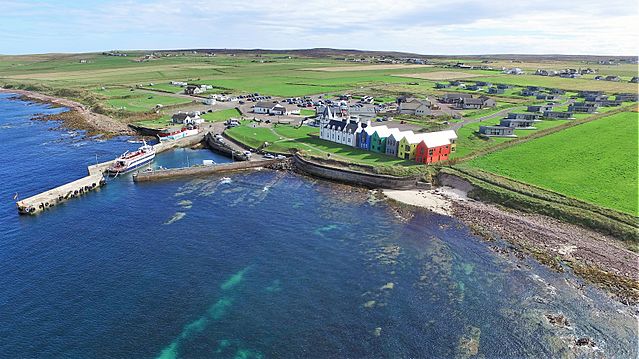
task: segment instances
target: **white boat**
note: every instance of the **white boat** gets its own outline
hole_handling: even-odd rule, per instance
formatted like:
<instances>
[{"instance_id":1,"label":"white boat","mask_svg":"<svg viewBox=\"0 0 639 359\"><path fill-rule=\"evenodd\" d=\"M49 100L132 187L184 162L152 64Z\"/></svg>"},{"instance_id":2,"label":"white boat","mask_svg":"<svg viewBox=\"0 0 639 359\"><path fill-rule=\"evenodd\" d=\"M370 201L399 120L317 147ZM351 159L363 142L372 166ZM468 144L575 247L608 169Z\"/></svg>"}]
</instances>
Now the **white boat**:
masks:
<instances>
[{"instance_id":1,"label":"white boat","mask_svg":"<svg viewBox=\"0 0 639 359\"><path fill-rule=\"evenodd\" d=\"M128 172L140 167L152 161L155 156L155 150L153 146L147 145L144 140L144 145L134 152L126 152L114 160L113 165L106 170L111 175L115 175Z\"/></svg>"}]
</instances>

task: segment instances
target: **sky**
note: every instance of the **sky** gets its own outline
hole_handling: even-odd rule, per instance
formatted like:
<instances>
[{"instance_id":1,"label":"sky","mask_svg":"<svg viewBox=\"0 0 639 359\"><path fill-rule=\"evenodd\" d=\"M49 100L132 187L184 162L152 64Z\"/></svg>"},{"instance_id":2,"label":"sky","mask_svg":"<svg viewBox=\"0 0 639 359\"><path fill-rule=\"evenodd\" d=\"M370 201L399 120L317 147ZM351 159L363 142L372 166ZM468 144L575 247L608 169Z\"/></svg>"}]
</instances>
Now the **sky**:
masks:
<instances>
[{"instance_id":1,"label":"sky","mask_svg":"<svg viewBox=\"0 0 639 359\"><path fill-rule=\"evenodd\" d=\"M639 3L635 0L507 0L355 0L307 0L303 1L253 0L236 1L118 0L34 1L0 0L0 54L24 54L62 52L89 52L111 50L187 49L191 48L296 49L324 47L346 49L401 51L428 55L493 54L542 54L639 55Z\"/></svg>"}]
</instances>

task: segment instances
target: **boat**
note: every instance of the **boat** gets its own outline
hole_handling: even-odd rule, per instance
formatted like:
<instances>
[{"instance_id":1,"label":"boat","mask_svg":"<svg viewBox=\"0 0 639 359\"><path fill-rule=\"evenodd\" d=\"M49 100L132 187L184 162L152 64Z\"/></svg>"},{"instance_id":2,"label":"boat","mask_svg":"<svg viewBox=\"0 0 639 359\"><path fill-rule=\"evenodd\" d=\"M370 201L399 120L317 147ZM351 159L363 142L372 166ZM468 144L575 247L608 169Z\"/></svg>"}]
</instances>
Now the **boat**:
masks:
<instances>
[{"instance_id":1,"label":"boat","mask_svg":"<svg viewBox=\"0 0 639 359\"><path fill-rule=\"evenodd\" d=\"M155 151L154 147L147 144L143 141L144 145L138 148L138 150L134 152L126 152L114 160L114 162L107 170L108 173L113 176L131 171L144 165L152 161L155 156Z\"/></svg>"},{"instance_id":2,"label":"boat","mask_svg":"<svg viewBox=\"0 0 639 359\"><path fill-rule=\"evenodd\" d=\"M163 130L157 135L160 141L162 142L181 139L182 138L198 134L199 131L197 127L188 126L188 127L175 128L171 128Z\"/></svg>"}]
</instances>

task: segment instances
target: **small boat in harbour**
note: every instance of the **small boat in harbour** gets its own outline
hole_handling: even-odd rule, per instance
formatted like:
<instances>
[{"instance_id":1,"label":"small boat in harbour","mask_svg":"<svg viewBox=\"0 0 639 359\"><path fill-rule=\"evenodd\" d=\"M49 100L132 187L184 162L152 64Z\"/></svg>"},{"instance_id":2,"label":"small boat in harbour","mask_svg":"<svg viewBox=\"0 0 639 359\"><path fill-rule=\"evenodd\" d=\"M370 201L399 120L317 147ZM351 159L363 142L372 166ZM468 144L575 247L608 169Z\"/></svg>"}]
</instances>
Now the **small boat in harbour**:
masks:
<instances>
[{"instance_id":1,"label":"small boat in harbour","mask_svg":"<svg viewBox=\"0 0 639 359\"><path fill-rule=\"evenodd\" d=\"M172 140L176 140L190 136L198 134L199 131L197 127L194 127L190 125L186 127L173 128L166 129L162 131L157 135L160 141L163 142Z\"/></svg>"},{"instance_id":2,"label":"small boat in harbour","mask_svg":"<svg viewBox=\"0 0 639 359\"><path fill-rule=\"evenodd\" d=\"M151 162L155 156L155 151L154 147L147 144L143 141L144 145L134 152L126 152L114 160L114 163L106 171L112 176L131 171L144 165Z\"/></svg>"}]
</instances>

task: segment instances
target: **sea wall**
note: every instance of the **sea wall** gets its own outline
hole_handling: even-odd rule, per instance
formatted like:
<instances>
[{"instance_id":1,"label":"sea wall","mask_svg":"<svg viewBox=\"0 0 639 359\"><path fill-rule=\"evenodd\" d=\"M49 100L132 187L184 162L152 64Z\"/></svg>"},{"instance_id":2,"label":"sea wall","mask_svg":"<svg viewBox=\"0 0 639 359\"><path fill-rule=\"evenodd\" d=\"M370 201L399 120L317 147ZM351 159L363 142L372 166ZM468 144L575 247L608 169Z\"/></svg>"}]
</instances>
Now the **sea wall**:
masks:
<instances>
[{"instance_id":1,"label":"sea wall","mask_svg":"<svg viewBox=\"0 0 639 359\"><path fill-rule=\"evenodd\" d=\"M238 161L247 161L248 157L241 152L235 150L223 142L216 140L212 134L209 131L204 137L204 142L208 148L216 152Z\"/></svg>"},{"instance_id":2,"label":"sea wall","mask_svg":"<svg viewBox=\"0 0 639 359\"><path fill-rule=\"evenodd\" d=\"M367 173L334 166L314 160L305 159L297 153L293 158L294 169L306 174L334 181L371 188L396 189L411 189L416 187L417 182L417 178L412 176L408 177L401 177L386 175Z\"/></svg>"},{"instance_id":3,"label":"sea wall","mask_svg":"<svg viewBox=\"0 0 639 359\"><path fill-rule=\"evenodd\" d=\"M219 173L245 170L249 169L269 167L273 166L282 161L283 160L272 159L268 160L263 160L236 162L224 164L205 166L198 166L173 169L157 170L146 172L139 172L132 177L135 182L145 182L161 180L166 180L185 177L189 177L204 176Z\"/></svg>"}]
</instances>

